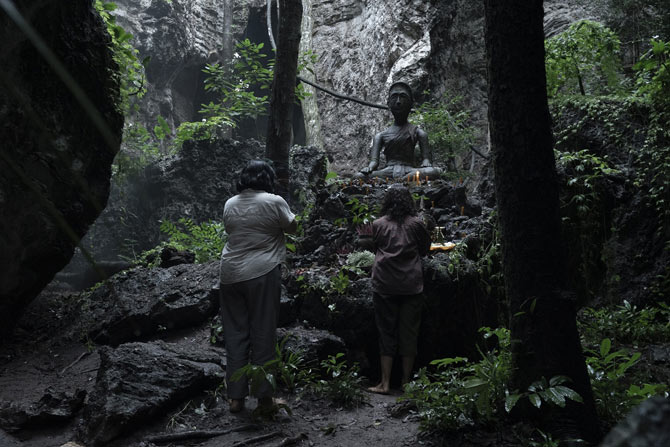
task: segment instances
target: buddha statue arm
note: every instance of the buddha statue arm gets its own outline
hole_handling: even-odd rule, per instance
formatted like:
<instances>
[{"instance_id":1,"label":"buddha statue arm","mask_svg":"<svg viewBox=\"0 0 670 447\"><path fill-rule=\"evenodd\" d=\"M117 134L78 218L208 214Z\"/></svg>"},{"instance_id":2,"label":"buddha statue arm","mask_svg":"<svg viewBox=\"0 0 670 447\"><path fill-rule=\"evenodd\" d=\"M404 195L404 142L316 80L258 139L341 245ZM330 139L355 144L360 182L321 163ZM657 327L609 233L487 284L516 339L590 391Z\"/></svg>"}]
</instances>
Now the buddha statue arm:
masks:
<instances>
[{"instance_id":1,"label":"buddha statue arm","mask_svg":"<svg viewBox=\"0 0 670 447\"><path fill-rule=\"evenodd\" d=\"M432 166L432 156L431 151L428 140L428 136L426 132L420 128L416 129L419 144L421 152L422 160L421 167L428 167Z\"/></svg>"},{"instance_id":2,"label":"buddha statue arm","mask_svg":"<svg viewBox=\"0 0 670 447\"><path fill-rule=\"evenodd\" d=\"M369 165L361 169L361 172L368 174L375 170L379 165L379 160L381 151L382 141L381 133L377 133L374 138L372 149L370 155L370 160Z\"/></svg>"}]
</instances>

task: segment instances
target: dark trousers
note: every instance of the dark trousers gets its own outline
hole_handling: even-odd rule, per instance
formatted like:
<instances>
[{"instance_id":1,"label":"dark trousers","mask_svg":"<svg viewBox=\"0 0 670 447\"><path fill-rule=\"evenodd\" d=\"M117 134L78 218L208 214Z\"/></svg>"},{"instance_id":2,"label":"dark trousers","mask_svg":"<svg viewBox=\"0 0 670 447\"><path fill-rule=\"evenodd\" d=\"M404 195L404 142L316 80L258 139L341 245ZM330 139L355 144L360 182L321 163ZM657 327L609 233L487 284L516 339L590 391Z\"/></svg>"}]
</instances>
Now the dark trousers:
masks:
<instances>
[{"instance_id":1,"label":"dark trousers","mask_svg":"<svg viewBox=\"0 0 670 447\"><path fill-rule=\"evenodd\" d=\"M221 285L220 307L226 348L226 380L228 397L232 399L243 399L249 392L247 376L243 376L238 381L232 381L231 377L236 371L249 363L260 366L275 358L276 332L281 286L281 270L279 265L270 272L260 277L236 283ZM267 397L273 394L272 386L266 381L254 385L254 394L258 397Z\"/></svg>"},{"instance_id":2,"label":"dark trousers","mask_svg":"<svg viewBox=\"0 0 670 447\"><path fill-rule=\"evenodd\" d=\"M386 356L393 356L397 353L402 356L415 356L417 352L417 343L420 326L423 301L423 294L411 295L387 295L373 292L373 297L375 313L375 319L379 335L380 354Z\"/></svg>"}]
</instances>

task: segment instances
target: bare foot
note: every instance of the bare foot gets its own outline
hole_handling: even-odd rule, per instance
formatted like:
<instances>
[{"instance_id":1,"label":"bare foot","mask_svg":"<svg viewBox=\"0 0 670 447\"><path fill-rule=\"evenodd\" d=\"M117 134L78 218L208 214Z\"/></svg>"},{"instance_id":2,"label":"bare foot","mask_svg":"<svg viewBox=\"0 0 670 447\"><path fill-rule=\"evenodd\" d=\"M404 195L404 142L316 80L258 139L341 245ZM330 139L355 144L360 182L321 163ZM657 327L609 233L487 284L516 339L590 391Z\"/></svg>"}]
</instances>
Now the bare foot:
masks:
<instances>
[{"instance_id":1,"label":"bare foot","mask_svg":"<svg viewBox=\"0 0 670 447\"><path fill-rule=\"evenodd\" d=\"M389 388L387 387L385 388L381 383L377 385L376 386L367 388L367 391L373 393L387 395L385 394L389 394Z\"/></svg>"}]
</instances>

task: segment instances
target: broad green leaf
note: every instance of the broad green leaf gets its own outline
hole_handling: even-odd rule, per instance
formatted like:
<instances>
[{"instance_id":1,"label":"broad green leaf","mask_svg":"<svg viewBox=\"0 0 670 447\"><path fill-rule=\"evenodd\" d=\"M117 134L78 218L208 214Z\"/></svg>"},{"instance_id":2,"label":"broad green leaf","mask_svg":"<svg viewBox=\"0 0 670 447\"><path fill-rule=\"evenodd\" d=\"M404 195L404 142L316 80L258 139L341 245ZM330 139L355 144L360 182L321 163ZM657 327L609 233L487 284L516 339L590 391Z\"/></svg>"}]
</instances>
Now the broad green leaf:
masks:
<instances>
[{"instance_id":1,"label":"broad green leaf","mask_svg":"<svg viewBox=\"0 0 670 447\"><path fill-rule=\"evenodd\" d=\"M549 382L549 385L553 387L565 383L572 381L569 377L561 375L557 375L552 377Z\"/></svg>"},{"instance_id":2,"label":"broad green leaf","mask_svg":"<svg viewBox=\"0 0 670 447\"><path fill-rule=\"evenodd\" d=\"M610 351L611 347L611 340L608 338L606 338L602 340L600 347L600 353L601 357L605 357Z\"/></svg>"},{"instance_id":3,"label":"broad green leaf","mask_svg":"<svg viewBox=\"0 0 670 447\"><path fill-rule=\"evenodd\" d=\"M471 392L480 390L484 388L488 385L488 382L482 379L475 377L474 377L467 380L463 383L463 387L467 390Z\"/></svg>"},{"instance_id":4,"label":"broad green leaf","mask_svg":"<svg viewBox=\"0 0 670 447\"><path fill-rule=\"evenodd\" d=\"M528 397L532 405L533 405L537 408L540 408L542 402L540 396L537 394L533 393L528 396Z\"/></svg>"},{"instance_id":5,"label":"broad green leaf","mask_svg":"<svg viewBox=\"0 0 670 447\"><path fill-rule=\"evenodd\" d=\"M511 394L506 396L505 401L505 409L507 413L511 412L511 411L521 397L521 395L516 393L515 394Z\"/></svg>"},{"instance_id":6,"label":"broad green leaf","mask_svg":"<svg viewBox=\"0 0 670 447\"><path fill-rule=\"evenodd\" d=\"M570 399L577 402L583 402L582 397L574 390L568 387L560 385L550 389L559 394L565 398Z\"/></svg>"}]
</instances>

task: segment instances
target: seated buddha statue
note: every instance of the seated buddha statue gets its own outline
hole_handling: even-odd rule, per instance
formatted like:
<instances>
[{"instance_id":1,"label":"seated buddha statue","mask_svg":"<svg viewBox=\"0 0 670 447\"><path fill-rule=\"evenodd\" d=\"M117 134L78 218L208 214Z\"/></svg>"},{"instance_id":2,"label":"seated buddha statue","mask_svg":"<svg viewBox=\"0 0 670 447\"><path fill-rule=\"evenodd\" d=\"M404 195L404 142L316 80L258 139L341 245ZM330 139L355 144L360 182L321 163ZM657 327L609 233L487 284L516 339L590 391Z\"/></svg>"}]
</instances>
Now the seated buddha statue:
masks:
<instances>
[{"instance_id":1,"label":"seated buddha statue","mask_svg":"<svg viewBox=\"0 0 670 447\"><path fill-rule=\"evenodd\" d=\"M415 125L408 122L408 118L413 102L413 94L410 86L403 82L395 82L390 86L387 102L388 106L394 117L393 125L375 135L371 152L369 165L361 169L359 173L355 174L354 178L405 178L411 175L413 179L418 171L420 178L438 179L441 173L441 169L432 165L431 155L427 133ZM420 148L422 160L419 166L415 161L415 149L417 142ZM383 150L386 160L385 168L378 169L380 156Z\"/></svg>"}]
</instances>

